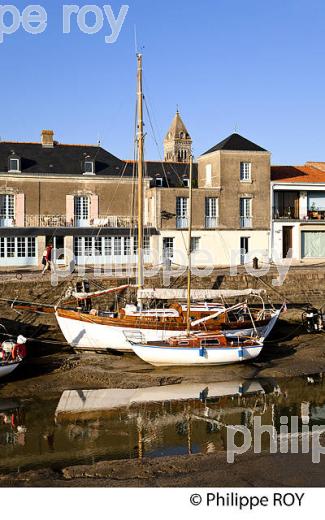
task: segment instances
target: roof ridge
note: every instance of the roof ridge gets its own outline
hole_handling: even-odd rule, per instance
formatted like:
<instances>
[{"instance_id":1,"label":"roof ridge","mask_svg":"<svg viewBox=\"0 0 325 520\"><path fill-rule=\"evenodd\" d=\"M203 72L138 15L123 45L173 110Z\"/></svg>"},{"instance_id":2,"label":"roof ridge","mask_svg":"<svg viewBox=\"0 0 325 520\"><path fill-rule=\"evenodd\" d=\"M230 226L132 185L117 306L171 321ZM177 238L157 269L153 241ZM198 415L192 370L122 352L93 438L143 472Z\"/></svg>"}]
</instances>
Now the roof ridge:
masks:
<instances>
[{"instance_id":1,"label":"roof ridge","mask_svg":"<svg viewBox=\"0 0 325 520\"><path fill-rule=\"evenodd\" d=\"M81 147L90 147L101 148L101 145L95 144L76 144L62 143L56 142L54 146L54 148L58 146L62 146ZM2 140L1 139L0 144L15 144L34 145L38 145L42 146L41 142L21 141L12 141Z\"/></svg>"}]
</instances>

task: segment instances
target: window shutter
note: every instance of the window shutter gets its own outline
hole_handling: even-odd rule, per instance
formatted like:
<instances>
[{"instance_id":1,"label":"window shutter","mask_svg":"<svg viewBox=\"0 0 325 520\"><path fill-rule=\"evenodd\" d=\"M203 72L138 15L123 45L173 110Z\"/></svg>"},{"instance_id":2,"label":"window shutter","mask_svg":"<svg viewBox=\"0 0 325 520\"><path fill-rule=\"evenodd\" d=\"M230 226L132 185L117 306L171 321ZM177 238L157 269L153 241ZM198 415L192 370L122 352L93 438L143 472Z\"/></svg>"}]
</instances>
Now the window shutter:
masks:
<instances>
[{"instance_id":1,"label":"window shutter","mask_svg":"<svg viewBox=\"0 0 325 520\"><path fill-rule=\"evenodd\" d=\"M90 217L91 221L93 221L99 217L99 199L97 195L91 195L90 200Z\"/></svg>"},{"instance_id":2,"label":"window shutter","mask_svg":"<svg viewBox=\"0 0 325 520\"><path fill-rule=\"evenodd\" d=\"M71 225L73 225L74 221L74 196L72 195L66 195L66 221L68 226Z\"/></svg>"},{"instance_id":3,"label":"window shutter","mask_svg":"<svg viewBox=\"0 0 325 520\"><path fill-rule=\"evenodd\" d=\"M16 195L16 201L15 216L16 226L19 227L24 227L25 225L25 195L22 193Z\"/></svg>"}]
</instances>

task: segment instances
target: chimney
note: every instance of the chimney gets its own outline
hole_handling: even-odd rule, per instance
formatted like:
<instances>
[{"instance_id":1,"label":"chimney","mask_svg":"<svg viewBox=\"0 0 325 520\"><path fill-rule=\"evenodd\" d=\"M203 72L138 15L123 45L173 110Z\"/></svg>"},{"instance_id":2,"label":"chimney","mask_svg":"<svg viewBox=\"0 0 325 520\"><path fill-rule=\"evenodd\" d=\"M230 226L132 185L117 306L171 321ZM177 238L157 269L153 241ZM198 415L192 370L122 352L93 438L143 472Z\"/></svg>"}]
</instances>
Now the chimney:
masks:
<instances>
[{"instance_id":1,"label":"chimney","mask_svg":"<svg viewBox=\"0 0 325 520\"><path fill-rule=\"evenodd\" d=\"M54 146L54 132L51 130L43 130L41 136L41 141L43 148L53 148Z\"/></svg>"}]
</instances>

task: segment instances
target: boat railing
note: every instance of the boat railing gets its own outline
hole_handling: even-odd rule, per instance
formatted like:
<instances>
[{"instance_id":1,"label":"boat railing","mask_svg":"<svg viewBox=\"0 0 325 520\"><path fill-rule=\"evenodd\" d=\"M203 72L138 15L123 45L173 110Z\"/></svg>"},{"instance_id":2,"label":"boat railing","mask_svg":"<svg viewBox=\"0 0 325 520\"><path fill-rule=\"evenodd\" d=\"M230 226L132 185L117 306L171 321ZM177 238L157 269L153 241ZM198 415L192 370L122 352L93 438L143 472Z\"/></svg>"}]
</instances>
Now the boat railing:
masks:
<instances>
[{"instance_id":1,"label":"boat railing","mask_svg":"<svg viewBox=\"0 0 325 520\"><path fill-rule=\"evenodd\" d=\"M125 337L128 342L132 344L141 344L145 343L145 339L144 334L140 331L142 330L130 330L128 331L123 331Z\"/></svg>"}]
</instances>

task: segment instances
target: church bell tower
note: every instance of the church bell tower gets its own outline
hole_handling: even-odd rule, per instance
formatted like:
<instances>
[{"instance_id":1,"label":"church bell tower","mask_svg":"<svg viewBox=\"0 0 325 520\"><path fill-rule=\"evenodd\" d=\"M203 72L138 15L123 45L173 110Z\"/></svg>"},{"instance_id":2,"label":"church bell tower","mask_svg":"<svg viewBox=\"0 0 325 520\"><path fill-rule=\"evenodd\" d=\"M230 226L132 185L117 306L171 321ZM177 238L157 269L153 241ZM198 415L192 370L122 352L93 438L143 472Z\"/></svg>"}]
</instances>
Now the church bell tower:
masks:
<instances>
[{"instance_id":1,"label":"church bell tower","mask_svg":"<svg viewBox=\"0 0 325 520\"><path fill-rule=\"evenodd\" d=\"M174 162L189 163L192 149L192 140L184 124L180 115L178 109L169 130L165 138L164 143L164 155L165 161L170 162Z\"/></svg>"}]
</instances>

